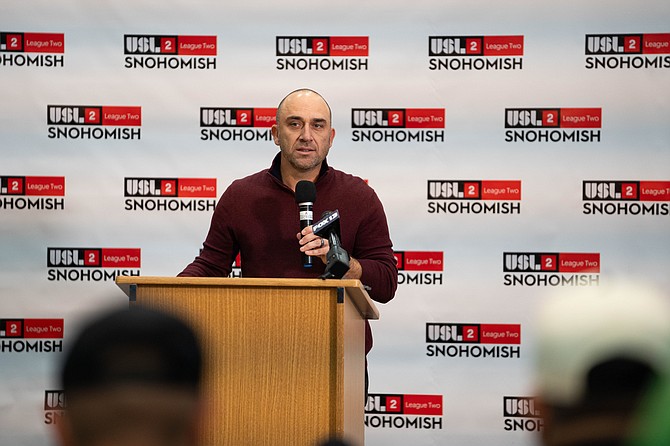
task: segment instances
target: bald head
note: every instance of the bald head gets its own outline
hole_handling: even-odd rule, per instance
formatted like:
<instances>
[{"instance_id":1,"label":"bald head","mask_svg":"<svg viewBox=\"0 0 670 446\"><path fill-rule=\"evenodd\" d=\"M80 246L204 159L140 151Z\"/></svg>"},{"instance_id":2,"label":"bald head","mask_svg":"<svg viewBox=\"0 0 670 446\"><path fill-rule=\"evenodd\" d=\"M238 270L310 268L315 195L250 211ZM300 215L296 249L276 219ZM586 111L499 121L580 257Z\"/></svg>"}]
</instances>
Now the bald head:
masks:
<instances>
[{"instance_id":1,"label":"bald head","mask_svg":"<svg viewBox=\"0 0 670 446\"><path fill-rule=\"evenodd\" d=\"M286 104L291 102L295 98L300 98L315 97L320 99L323 103L327 109L328 113L329 124L332 124L332 112L330 107L326 100L317 92L313 90L306 88L302 88L293 91L284 97L278 106L276 114L277 123L282 119Z\"/></svg>"}]
</instances>

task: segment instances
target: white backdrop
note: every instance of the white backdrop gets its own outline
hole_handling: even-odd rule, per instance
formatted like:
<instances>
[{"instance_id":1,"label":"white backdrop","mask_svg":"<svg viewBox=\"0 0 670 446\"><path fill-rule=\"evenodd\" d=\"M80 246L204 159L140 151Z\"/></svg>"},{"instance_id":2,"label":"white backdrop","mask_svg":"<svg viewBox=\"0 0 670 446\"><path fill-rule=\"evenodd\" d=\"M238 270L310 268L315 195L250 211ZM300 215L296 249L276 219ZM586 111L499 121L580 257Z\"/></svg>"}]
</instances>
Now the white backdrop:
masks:
<instances>
[{"instance_id":1,"label":"white backdrop","mask_svg":"<svg viewBox=\"0 0 670 446\"><path fill-rule=\"evenodd\" d=\"M380 307L381 319L373 324L375 346L369 357L372 398L367 406L367 444L534 445L540 422L532 405L533 321L537 306L555 290L594 285L632 276L668 290L670 173L670 5L666 0L533 2L389 1L314 3L171 1L61 2L5 0L0 6L0 155L0 444L27 446L47 444L61 408L54 374L63 351L87 313L127 302L112 280L116 274L175 275L196 256L206 233L215 200L233 179L267 168L277 149L269 137L267 116L287 92L303 86L319 90L332 106L337 133L329 163L368 180L383 201L401 268L396 299ZM212 121L202 108L222 109L216 117L237 117L236 128ZM244 119L253 110L258 120L247 125ZM163 195L146 195L158 187Z\"/></svg>"}]
</instances>

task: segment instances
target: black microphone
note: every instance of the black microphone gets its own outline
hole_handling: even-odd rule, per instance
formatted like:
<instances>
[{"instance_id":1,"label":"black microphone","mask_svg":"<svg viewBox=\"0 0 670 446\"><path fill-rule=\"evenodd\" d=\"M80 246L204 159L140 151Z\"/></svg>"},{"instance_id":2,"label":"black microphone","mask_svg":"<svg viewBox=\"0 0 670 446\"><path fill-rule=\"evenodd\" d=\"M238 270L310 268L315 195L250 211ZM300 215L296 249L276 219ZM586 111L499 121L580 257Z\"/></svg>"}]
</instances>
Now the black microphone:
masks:
<instances>
[{"instance_id":1,"label":"black microphone","mask_svg":"<svg viewBox=\"0 0 670 446\"><path fill-rule=\"evenodd\" d=\"M295 199L298 206L299 212L300 226L301 230L313 223L313 205L316 199L316 188L313 182L305 180L301 180L296 184L295 193ZM313 266L313 257L303 253L303 266L308 268Z\"/></svg>"},{"instance_id":2,"label":"black microphone","mask_svg":"<svg viewBox=\"0 0 670 446\"><path fill-rule=\"evenodd\" d=\"M327 264L324 273L320 278L331 278L340 279L350 270L350 259L348 254L344 248L341 245L339 237L335 231L334 231L329 234L329 239L330 247L327 256Z\"/></svg>"},{"instance_id":3,"label":"black microphone","mask_svg":"<svg viewBox=\"0 0 670 446\"><path fill-rule=\"evenodd\" d=\"M330 245L327 255L327 264L324 273L319 277L324 279L329 278L340 279L347 273L350 268L350 258L347 252L341 245L339 237L340 227L339 222L340 218L338 209L332 212L328 211L324 212L322 219L315 223L312 227L315 234L321 237L327 237Z\"/></svg>"}]
</instances>

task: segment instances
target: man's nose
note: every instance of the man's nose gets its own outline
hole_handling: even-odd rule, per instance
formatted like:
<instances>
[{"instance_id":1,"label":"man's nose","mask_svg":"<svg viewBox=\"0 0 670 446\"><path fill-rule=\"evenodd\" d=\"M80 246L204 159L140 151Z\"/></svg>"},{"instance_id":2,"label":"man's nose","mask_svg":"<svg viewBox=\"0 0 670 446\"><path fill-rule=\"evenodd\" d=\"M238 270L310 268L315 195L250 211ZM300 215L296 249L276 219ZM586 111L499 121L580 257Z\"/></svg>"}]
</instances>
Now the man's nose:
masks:
<instances>
[{"instance_id":1,"label":"man's nose","mask_svg":"<svg viewBox=\"0 0 670 446\"><path fill-rule=\"evenodd\" d=\"M305 141L311 141L312 139L311 130L309 125L305 125L302 129L300 136L301 139Z\"/></svg>"}]
</instances>

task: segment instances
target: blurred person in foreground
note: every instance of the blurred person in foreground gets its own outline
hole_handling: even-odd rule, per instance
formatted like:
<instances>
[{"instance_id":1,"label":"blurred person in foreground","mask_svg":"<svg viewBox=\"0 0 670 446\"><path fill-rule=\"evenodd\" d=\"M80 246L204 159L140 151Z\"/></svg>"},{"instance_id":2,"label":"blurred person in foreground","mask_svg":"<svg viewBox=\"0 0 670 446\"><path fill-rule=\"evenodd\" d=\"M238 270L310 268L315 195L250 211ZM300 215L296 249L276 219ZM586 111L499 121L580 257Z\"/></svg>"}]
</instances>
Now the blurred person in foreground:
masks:
<instances>
[{"instance_id":1,"label":"blurred person in foreground","mask_svg":"<svg viewBox=\"0 0 670 446\"><path fill-rule=\"evenodd\" d=\"M192 329L178 318L157 311L135 307L105 313L89 322L78 335L66 356L60 377L66 401L66 409L62 420L56 424L58 441L61 446L192 446L198 444L198 432L202 410L200 391L202 368L202 355L199 341Z\"/></svg>"},{"instance_id":2,"label":"blurred person in foreground","mask_svg":"<svg viewBox=\"0 0 670 446\"><path fill-rule=\"evenodd\" d=\"M545 422L541 443L550 446L601 446L626 445L634 432L641 402L657 378L670 371L670 307L666 299L644 285L627 282L578 290L570 290L564 295L555 296L542 307L538 320L537 353L537 395Z\"/></svg>"},{"instance_id":3,"label":"blurred person in foreground","mask_svg":"<svg viewBox=\"0 0 670 446\"><path fill-rule=\"evenodd\" d=\"M641 410L637 413L635 427L629 446L665 446L670 445L670 373L667 373L654 384L641 404Z\"/></svg>"}]
</instances>

